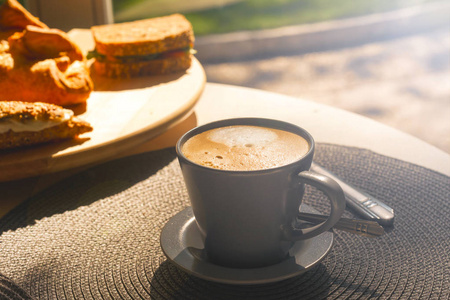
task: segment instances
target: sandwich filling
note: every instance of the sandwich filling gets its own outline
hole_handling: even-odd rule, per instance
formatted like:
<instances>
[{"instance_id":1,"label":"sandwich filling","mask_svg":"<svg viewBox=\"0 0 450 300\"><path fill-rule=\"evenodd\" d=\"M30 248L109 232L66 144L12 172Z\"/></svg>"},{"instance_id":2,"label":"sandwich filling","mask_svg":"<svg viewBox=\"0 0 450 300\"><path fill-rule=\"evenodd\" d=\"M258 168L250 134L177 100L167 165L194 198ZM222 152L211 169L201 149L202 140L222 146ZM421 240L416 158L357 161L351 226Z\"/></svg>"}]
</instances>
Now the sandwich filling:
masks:
<instances>
[{"instance_id":1,"label":"sandwich filling","mask_svg":"<svg viewBox=\"0 0 450 300\"><path fill-rule=\"evenodd\" d=\"M192 47L193 46L190 46L183 48L169 51L160 53L155 53L147 55L141 55L119 56L105 55L100 53L95 49L89 52L87 56L88 59L94 58L100 62L107 62L107 61L111 62L122 63L134 63L153 60L174 58L197 53Z\"/></svg>"},{"instance_id":2,"label":"sandwich filling","mask_svg":"<svg viewBox=\"0 0 450 300\"><path fill-rule=\"evenodd\" d=\"M5 116L0 118L0 134L10 131L17 132L36 132L61 124L70 120L73 116L73 111L67 109L63 109L62 112L57 115L52 117L51 119L47 118L40 118L40 116L36 116L25 114Z\"/></svg>"}]
</instances>

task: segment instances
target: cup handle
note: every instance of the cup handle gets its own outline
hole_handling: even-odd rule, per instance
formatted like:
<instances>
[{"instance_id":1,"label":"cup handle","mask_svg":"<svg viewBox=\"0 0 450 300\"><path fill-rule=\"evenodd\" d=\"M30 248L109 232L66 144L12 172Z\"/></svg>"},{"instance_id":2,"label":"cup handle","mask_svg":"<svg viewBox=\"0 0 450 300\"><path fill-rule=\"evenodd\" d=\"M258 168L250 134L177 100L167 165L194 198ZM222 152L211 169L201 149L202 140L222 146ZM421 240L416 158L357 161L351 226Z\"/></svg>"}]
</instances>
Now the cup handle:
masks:
<instances>
[{"instance_id":1,"label":"cup handle","mask_svg":"<svg viewBox=\"0 0 450 300\"><path fill-rule=\"evenodd\" d=\"M284 235L286 239L294 241L307 239L318 235L330 229L340 220L341 216L345 209L346 204L345 196L342 189L337 182L327 176L310 171L303 171L294 178L298 180L298 184L307 184L315 187L325 193L329 200L331 205L331 213L327 220L317 225L307 228L300 228L300 221L296 218L284 228Z\"/></svg>"}]
</instances>

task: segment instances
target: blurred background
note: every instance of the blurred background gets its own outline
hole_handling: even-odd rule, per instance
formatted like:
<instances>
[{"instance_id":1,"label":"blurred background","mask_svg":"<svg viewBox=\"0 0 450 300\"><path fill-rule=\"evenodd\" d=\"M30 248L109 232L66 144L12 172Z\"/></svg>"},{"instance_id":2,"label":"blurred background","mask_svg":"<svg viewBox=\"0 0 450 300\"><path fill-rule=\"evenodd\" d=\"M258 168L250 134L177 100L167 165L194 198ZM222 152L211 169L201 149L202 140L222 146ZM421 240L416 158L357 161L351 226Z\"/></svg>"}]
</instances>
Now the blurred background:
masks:
<instances>
[{"instance_id":1,"label":"blurred background","mask_svg":"<svg viewBox=\"0 0 450 300\"><path fill-rule=\"evenodd\" d=\"M25 6L50 26L66 30L75 27L89 27L91 18L96 23L124 22L169 14L177 12L185 15L193 25L196 37L197 58L203 64L209 82L230 84L272 91L337 107L368 117L410 134L450 153L450 1L434 0L190 0L86 0L69 1L48 0L24 0ZM67 16L61 7L63 1Z\"/></svg>"}]
</instances>

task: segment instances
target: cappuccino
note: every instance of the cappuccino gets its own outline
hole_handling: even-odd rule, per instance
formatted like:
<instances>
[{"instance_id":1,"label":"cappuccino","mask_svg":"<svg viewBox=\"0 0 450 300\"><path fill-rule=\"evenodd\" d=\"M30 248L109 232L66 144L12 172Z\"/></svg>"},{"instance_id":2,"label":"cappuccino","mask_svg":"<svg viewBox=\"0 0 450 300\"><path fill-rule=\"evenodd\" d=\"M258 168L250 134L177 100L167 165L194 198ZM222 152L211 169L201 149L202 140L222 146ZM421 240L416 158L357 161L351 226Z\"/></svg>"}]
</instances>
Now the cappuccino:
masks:
<instances>
[{"instance_id":1,"label":"cappuccino","mask_svg":"<svg viewBox=\"0 0 450 300\"><path fill-rule=\"evenodd\" d=\"M309 151L309 145L306 139L296 134L286 131L265 127L241 125L233 125L231 126L217 128L203 132L187 140L182 147L182 152L186 158L198 164L208 167L225 170L248 171L267 169L283 166L301 159Z\"/></svg>"}]
</instances>

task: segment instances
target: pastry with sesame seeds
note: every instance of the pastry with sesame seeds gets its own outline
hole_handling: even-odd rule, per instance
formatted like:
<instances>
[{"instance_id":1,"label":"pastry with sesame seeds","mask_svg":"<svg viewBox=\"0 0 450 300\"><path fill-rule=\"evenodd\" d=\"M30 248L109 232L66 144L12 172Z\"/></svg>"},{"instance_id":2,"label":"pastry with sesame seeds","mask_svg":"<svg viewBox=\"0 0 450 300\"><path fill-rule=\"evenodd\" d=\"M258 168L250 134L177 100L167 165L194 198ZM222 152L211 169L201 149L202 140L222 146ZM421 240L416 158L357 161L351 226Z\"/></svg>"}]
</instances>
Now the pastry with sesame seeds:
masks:
<instances>
[{"instance_id":1,"label":"pastry with sesame seeds","mask_svg":"<svg viewBox=\"0 0 450 300\"><path fill-rule=\"evenodd\" d=\"M21 147L61 140L75 138L84 133L94 130L89 123L80 119L74 115L73 111L53 104L37 102L32 103L17 101L0 101L0 149L8 149Z\"/></svg>"}]
</instances>

